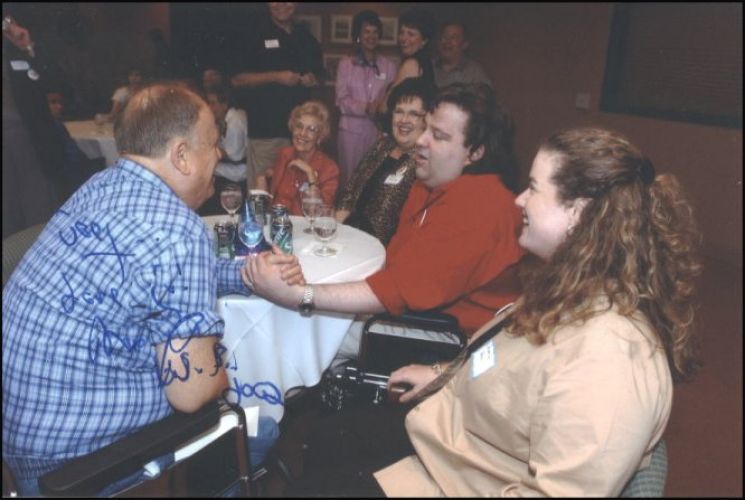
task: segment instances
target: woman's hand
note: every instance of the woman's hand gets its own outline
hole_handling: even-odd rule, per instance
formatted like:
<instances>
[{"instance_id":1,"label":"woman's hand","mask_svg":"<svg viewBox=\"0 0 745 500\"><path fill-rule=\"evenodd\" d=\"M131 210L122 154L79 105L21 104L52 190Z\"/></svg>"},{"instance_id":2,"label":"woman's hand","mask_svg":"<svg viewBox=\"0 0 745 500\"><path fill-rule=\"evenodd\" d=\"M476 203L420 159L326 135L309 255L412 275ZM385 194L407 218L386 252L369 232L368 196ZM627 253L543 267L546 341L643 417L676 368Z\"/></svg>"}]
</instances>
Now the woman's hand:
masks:
<instances>
[{"instance_id":1,"label":"woman's hand","mask_svg":"<svg viewBox=\"0 0 745 500\"><path fill-rule=\"evenodd\" d=\"M318 183L317 174L313 168L306 162L300 158L296 158L289 162L288 165L296 168L305 173L310 183Z\"/></svg>"},{"instance_id":2,"label":"woman's hand","mask_svg":"<svg viewBox=\"0 0 745 500\"><path fill-rule=\"evenodd\" d=\"M391 373L388 383L388 391L394 386L407 385L412 387L400 396L399 402L406 403L412 399L427 385L435 379L438 375L430 365L423 365L411 364L398 369Z\"/></svg>"}]
</instances>

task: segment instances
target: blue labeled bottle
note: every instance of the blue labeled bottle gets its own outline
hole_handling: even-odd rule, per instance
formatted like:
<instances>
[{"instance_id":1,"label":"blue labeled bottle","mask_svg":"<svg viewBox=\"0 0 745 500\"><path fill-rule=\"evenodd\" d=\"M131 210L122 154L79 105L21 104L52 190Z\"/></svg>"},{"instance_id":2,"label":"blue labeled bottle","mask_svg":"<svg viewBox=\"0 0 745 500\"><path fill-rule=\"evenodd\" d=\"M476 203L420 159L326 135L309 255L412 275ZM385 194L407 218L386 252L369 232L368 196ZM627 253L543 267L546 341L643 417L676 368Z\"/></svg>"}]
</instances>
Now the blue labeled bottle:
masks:
<instances>
[{"instance_id":1,"label":"blue labeled bottle","mask_svg":"<svg viewBox=\"0 0 745 500\"><path fill-rule=\"evenodd\" d=\"M249 254L255 254L271 249L271 247L266 241L263 234L263 226L256 216L254 208L251 200L246 199L241 211L241 221L235 233L235 252L236 257L244 257Z\"/></svg>"}]
</instances>

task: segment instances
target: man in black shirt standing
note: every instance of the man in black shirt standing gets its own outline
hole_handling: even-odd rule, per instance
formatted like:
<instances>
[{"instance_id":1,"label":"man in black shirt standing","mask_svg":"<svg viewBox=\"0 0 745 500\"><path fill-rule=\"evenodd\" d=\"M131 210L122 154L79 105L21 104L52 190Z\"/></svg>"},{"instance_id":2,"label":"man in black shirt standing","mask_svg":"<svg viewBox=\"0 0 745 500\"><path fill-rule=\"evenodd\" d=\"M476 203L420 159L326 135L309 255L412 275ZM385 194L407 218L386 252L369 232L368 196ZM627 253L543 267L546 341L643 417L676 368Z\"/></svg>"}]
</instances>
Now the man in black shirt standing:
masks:
<instances>
[{"instance_id":1,"label":"man in black shirt standing","mask_svg":"<svg viewBox=\"0 0 745 500\"><path fill-rule=\"evenodd\" d=\"M310 98L310 87L317 86L325 75L320 45L304 26L295 25L293 18L295 4L291 2L268 2L269 18L260 23L247 40L244 70L233 75L231 83L236 89L236 102L247 111L252 150L248 160L251 171L248 176L248 187L266 188L265 170L273 165L279 148L290 144L287 122L290 112L294 107Z\"/></svg>"}]
</instances>

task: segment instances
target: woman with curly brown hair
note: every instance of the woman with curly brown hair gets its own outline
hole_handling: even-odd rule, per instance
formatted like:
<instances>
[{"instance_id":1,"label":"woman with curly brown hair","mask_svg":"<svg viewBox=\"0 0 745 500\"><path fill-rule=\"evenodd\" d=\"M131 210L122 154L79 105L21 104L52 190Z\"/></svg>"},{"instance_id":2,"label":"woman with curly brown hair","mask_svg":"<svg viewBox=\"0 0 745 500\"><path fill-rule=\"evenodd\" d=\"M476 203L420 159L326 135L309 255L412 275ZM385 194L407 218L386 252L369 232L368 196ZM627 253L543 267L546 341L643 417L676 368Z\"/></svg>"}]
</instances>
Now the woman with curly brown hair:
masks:
<instances>
[{"instance_id":1,"label":"woman with curly brown hair","mask_svg":"<svg viewBox=\"0 0 745 500\"><path fill-rule=\"evenodd\" d=\"M651 162L625 138L608 130L573 129L553 135L541 146L531 168L529 187L515 201L523 212L524 226L518 243L543 261L524 281L524 293L511 310L500 314L477 333L464 363L454 363L447 371L455 374L443 388L407 415L406 428L417 453L375 475L387 495L408 495L416 491L439 491L449 496L499 494L566 496L616 496L636 471L645 467L667 424L672 402L672 379L683 379L693 371L691 340L694 282L701 269L693 253L698 237L690 207L672 174L656 176ZM443 382L430 367L411 365L393 372L389 385L407 383L414 387L401 401L421 398ZM401 474L407 474L407 485L417 484L415 491L400 489ZM414 469L418 480L409 478Z\"/></svg>"},{"instance_id":2,"label":"woman with curly brown hair","mask_svg":"<svg viewBox=\"0 0 745 500\"><path fill-rule=\"evenodd\" d=\"M691 345L694 282L700 271L694 250L699 239L690 207L673 175L655 175L652 165L630 141L615 133L599 129L575 129L552 135L540 148L531 168L529 187L515 201L523 212L524 227L518 242L542 261L525 280L524 295L511 307L504 308L472 337L468 347L450 365L409 365L392 372L388 387L410 387L399 400L415 407L405 416L405 434L399 420L388 419L386 433L401 437L385 447L363 436L348 414L336 428L340 439L350 439L350 426L359 432L353 438L366 445L364 465L344 464L333 481L315 482L325 495L339 492L412 496L618 496L633 475L648 465L651 453L663 434L671 411L673 380L690 376L694 367ZM339 451L332 438L314 428L324 448ZM380 425L368 417L368 436L380 435ZM321 447L310 442L308 452Z\"/></svg>"}]
</instances>

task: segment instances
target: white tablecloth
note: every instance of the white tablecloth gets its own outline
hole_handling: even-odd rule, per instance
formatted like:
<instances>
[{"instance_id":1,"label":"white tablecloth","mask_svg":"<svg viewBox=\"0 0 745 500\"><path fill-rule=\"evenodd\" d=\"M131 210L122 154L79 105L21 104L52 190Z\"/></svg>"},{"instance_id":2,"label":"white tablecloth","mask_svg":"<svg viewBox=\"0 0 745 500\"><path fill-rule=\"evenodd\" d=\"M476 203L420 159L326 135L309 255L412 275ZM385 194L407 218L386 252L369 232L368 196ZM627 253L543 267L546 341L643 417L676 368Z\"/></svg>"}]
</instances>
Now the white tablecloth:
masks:
<instances>
[{"instance_id":1,"label":"white tablecloth","mask_svg":"<svg viewBox=\"0 0 745 500\"><path fill-rule=\"evenodd\" d=\"M113 123L105 123L100 131L95 123L91 119L86 121L69 121L64 123L68 131L80 149L89 159L104 158L107 166L113 165L118 158L118 154L113 132Z\"/></svg>"},{"instance_id":2,"label":"white tablecloth","mask_svg":"<svg viewBox=\"0 0 745 500\"><path fill-rule=\"evenodd\" d=\"M297 311L284 308L256 296L249 297L230 295L218 299L218 311L225 321L225 333L222 343L228 350L230 357L227 372L231 388L229 399L244 406L260 405L262 415L270 416L278 422L284 414L283 402L285 392L293 387L314 385L318 383L323 372L329 365L353 319L353 315L322 313L317 312L309 317L303 317ZM385 259L385 249L377 239L350 226L339 225L337 235L329 244L339 250L336 256L323 258L312 254L312 249L319 245L312 236L302 232L308 225L302 217L292 217L294 252L298 257L308 283L329 283L361 280L381 268ZM227 220L227 216L203 217L210 228L218 220Z\"/></svg>"}]
</instances>

